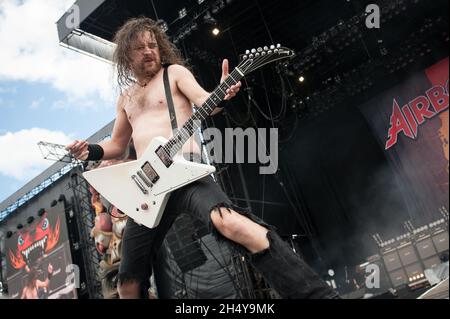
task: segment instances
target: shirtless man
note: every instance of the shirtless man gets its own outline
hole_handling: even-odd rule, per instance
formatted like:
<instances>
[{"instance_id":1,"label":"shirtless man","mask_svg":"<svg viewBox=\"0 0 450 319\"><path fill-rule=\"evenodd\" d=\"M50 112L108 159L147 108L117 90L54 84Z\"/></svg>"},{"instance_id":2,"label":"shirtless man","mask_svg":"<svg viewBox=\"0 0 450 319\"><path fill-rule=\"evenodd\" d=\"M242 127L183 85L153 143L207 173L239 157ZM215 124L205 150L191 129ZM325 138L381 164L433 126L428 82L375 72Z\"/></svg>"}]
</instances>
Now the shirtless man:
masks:
<instances>
[{"instance_id":1,"label":"shirtless man","mask_svg":"<svg viewBox=\"0 0 450 319\"><path fill-rule=\"evenodd\" d=\"M209 176L184 187L172 193L159 226L153 229L138 225L129 217L124 233L118 290L121 298L138 298L147 296L148 280L151 274L151 261L178 213L191 212L193 216L211 227L211 222L214 227L212 231L220 238L225 239L253 258L253 263L280 294L285 298L324 297L332 298L337 295L311 271L298 256L291 251L269 226L258 218L233 205L216 183ZM75 141L66 148L77 158L83 160L113 159L119 157L124 153L132 137L138 158L141 156L153 138L159 136L170 138L172 133L163 81L163 64L170 64L168 71L178 124L180 128L192 114L192 104L201 106L210 95L198 83L190 71L183 65L183 61L179 52L165 34L153 20L146 18L128 20L115 36L116 50L114 55L118 70L119 84L127 87L118 99L117 108L117 116L111 139L100 144L89 144L84 141ZM192 138L184 146L182 150L183 154L201 154L200 148ZM229 100L240 90L241 82L228 89L225 99ZM228 61L224 59L222 67L222 82L228 75ZM296 267L301 267L301 274L295 279L285 273L292 273ZM295 282L304 287L293 289ZM213 111L213 115L220 112L219 108Z\"/></svg>"},{"instance_id":2,"label":"shirtless man","mask_svg":"<svg viewBox=\"0 0 450 319\"><path fill-rule=\"evenodd\" d=\"M37 280L38 276L37 270L33 268L29 270L28 276L27 283L23 289L22 292L21 299L39 299L39 297L38 293L39 289L48 289L48 288L50 281L51 276L53 272L53 267L50 263L48 266L48 274L47 278L43 281L42 281L38 279Z\"/></svg>"}]
</instances>

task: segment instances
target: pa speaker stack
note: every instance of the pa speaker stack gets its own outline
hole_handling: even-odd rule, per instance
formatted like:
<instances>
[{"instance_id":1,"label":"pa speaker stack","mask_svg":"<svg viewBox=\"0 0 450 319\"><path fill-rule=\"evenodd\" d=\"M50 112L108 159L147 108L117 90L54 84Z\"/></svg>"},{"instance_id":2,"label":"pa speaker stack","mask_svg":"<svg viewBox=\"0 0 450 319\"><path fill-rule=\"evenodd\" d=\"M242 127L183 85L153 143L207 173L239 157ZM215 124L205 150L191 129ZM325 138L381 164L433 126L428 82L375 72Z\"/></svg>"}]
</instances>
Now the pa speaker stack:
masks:
<instances>
[{"instance_id":1,"label":"pa speaker stack","mask_svg":"<svg viewBox=\"0 0 450 319\"><path fill-rule=\"evenodd\" d=\"M423 271L437 266L442 263L442 256L448 255L449 245L449 240L448 225L440 220L434 223L416 229L412 232L399 237L395 240L390 240L381 250L382 255L385 267L389 275L389 278L394 288L400 287L406 285L412 287L428 282Z\"/></svg>"}]
</instances>

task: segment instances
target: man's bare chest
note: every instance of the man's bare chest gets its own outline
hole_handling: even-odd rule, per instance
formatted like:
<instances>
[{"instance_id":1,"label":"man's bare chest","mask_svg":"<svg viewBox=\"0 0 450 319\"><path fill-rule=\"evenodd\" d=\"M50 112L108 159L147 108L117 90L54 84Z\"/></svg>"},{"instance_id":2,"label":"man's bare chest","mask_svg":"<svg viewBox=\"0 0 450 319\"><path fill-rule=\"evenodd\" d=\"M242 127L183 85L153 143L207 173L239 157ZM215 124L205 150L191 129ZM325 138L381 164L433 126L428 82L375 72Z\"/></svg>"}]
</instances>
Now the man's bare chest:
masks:
<instances>
[{"instance_id":1,"label":"man's bare chest","mask_svg":"<svg viewBox=\"0 0 450 319\"><path fill-rule=\"evenodd\" d=\"M139 90L135 90L128 98L124 108L128 118L130 122L136 120L139 116L151 114L156 116L157 115L164 112L167 112L167 100L165 94L164 87L157 85Z\"/></svg>"}]
</instances>

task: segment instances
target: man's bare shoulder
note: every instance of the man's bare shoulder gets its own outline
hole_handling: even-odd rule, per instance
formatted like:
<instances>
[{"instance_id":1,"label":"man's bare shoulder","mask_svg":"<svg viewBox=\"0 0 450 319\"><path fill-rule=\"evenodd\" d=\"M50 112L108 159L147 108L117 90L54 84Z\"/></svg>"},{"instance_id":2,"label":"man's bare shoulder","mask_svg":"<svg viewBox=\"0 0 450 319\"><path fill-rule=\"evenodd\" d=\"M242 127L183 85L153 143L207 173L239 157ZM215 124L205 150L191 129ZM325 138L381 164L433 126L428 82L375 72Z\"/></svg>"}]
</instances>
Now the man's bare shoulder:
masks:
<instances>
[{"instance_id":1,"label":"man's bare shoulder","mask_svg":"<svg viewBox=\"0 0 450 319\"><path fill-rule=\"evenodd\" d=\"M120 109L124 109L126 105L131 99L132 98L133 86L126 89L124 89L118 97L117 102L117 108Z\"/></svg>"},{"instance_id":2,"label":"man's bare shoulder","mask_svg":"<svg viewBox=\"0 0 450 319\"><path fill-rule=\"evenodd\" d=\"M177 64L171 64L168 69L171 74L178 75L182 75L191 74L191 73L187 67Z\"/></svg>"}]
</instances>

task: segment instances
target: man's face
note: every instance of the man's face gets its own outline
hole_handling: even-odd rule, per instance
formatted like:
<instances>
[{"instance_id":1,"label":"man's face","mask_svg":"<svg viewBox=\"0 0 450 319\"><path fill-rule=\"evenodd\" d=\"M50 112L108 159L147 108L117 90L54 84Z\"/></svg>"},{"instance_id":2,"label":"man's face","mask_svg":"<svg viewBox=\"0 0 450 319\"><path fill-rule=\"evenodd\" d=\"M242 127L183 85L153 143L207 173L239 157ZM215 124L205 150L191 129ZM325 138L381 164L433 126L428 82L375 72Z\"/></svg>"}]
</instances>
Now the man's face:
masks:
<instances>
[{"instance_id":1,"label":"man's face","mask_svg":"<svg viewBox=\"0 0 450 319\"><path fill-rule=\"evenodd\" d=\"M158 45L155 38L154 34L148 31L146 31L137 35L134 40L131 47L131 55L132 65L133 71L137 77L153 77L161 68L161 61L159 49Z\"/></svg>"}]
</instances>

